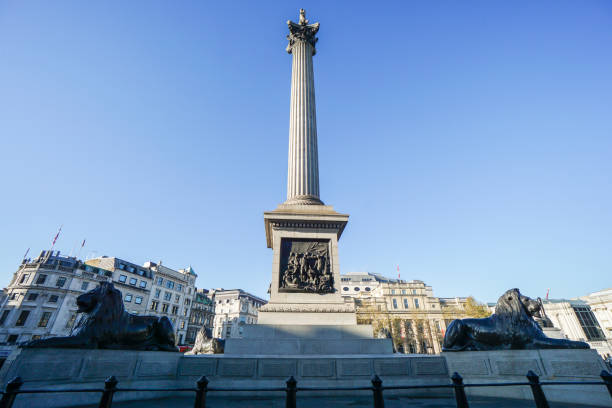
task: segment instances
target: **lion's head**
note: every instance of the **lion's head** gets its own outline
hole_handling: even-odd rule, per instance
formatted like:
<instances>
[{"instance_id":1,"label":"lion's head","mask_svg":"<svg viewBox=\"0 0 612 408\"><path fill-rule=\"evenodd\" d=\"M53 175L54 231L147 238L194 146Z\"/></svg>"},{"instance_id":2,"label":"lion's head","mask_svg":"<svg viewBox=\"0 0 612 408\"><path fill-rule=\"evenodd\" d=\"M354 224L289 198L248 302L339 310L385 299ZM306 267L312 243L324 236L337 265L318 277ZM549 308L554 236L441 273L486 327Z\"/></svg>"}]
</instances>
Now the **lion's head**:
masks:
<instances>
[{"instance_id":1,"label":"lion's head","mask_svg":"<svg viewBox=\"0 0 612 408\"><path fill-rule=\"evenodd\" d=\"M507 291L499 298L495 310L495 315L501 318L507 318L514 322L529 320L533 320L533 316L539 316L541 307L539 302L521 294L519 289L515 288Z\"/></svg>"},{"instance_id":2,"label":"lion's head","mask_svg":"<svg viewBox=\"0 0 612 408\"><path fill-rule=\"evenodd\" d=\"M117 319L124 311L124 306L121 292L115 288L113 284L109 282L102 282L99 286L90 291L83 294L78 297L76 302L78 307L78 312L87 314L89 316L95 316L98 323L105 322L111 322ZM84 320L81 324L88 324Z\"/></svg>"}]
</instances>

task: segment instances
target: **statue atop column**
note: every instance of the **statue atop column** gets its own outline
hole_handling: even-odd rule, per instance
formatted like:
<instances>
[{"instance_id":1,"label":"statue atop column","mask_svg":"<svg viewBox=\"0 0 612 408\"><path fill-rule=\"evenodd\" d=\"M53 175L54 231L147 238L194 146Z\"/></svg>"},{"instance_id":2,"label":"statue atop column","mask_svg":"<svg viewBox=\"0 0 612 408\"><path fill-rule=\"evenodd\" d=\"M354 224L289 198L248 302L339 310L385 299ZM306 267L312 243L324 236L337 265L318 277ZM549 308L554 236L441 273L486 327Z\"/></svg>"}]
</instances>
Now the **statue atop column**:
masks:
<instances>
[{"instance_id":1,"label":"statue atop column","mask_svg":"<svg viewBox=\"0 0 612 408\"><path fill-rule=\"evenodd\" d=\"M300 8L300 15L299 22L295 23L289 20L287 22L290 33L287 37L289 44L287 47L287 52L292 54L292 49L296 41L304 41L309 43L313 47L312 56L316 53L315 45L318 40L315 36L319 29L319 23L315 23L310 25L307 23L309 22L305 17L305 10Z\"/></svg>"}]
</instances>

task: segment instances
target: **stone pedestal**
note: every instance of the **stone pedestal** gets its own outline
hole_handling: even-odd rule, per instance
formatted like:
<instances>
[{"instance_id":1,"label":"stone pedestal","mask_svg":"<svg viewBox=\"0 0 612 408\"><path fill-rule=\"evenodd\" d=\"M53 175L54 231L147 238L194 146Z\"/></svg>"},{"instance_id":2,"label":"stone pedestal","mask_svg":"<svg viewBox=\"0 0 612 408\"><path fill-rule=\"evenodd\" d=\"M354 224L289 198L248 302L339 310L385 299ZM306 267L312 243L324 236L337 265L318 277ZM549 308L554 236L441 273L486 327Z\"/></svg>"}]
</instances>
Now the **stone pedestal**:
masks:
<instances>
[{"instance_id":1,"label":"stone pedestal","mask_svg":"<svg viewBox=\"0 0 612 408\"><path fill-rule=\"evenodd\" d=\"M599 375L605 368L603 361L594 349L544 349L542 350L505 350L493 351L449 352L441 353L447 363L449 374L457 372L463 377L464 383L480 383L525 382L527 373L530 369L539 376L541 381L601 381ZM601 406L609 406L612 401L604 385L567 385L565 386L542 386L548 401ZM533 400L533 395L529 386L508 386L504 387L466 387L466 395L506 398Z\"/></svg>"},{"instance_id":2,"label":"stone pedestal","mask_svg":"<svg viewBox=\"0 0 612 408\"><path fill-rule=\"evenodd\" d=\"M267 245L274 250L269 303L261 308L258 313L258 324L279 325L356 325L356 317L354 304L343 300L340 294L340 273L338 253L338 241L348 221L348 215L335 212L331 206L315 205L280 205L276 210L264 213Z\"/></svg>"}]
</instances>

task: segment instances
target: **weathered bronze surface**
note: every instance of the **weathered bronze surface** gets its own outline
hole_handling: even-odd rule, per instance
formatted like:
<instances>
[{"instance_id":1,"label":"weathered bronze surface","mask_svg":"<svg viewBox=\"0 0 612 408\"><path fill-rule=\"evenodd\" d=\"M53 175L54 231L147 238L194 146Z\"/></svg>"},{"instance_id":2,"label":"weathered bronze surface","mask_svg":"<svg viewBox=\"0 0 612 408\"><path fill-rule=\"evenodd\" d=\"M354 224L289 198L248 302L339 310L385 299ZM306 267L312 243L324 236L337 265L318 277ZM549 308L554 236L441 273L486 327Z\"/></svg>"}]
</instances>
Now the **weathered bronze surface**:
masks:
<instances>
[{"instance_id":1,"label":"weathered bronze surface","mask_svg":"<svg viewBox=\"0 0 612 408\"><path fill-rule=\"evenodd\" d=\"M505 292L498 300L494 314L488 318L474 319L456 319L448 326L443 343L443 351L474 351L516 349L586 349L590 348L586 342L550 338L546 336L533 317L541 317L541 303L528 297L521 295L519 289L512 289Z\"/></svg>"},{"instance_id":2,"label":"weathered bronze surface","mask_svg":"<svg viewBox=\"0 0 612 408\"><path fill-rule=\"evenodd\" d=\"M316 293L322 294L334 292L334 285L330 262L329 252L330 240L316 239L291 239L283 238L281 242L280 270L279 279L279 292L293 292Z\"/></svg>"},{"instance_id":3,"label":"weathered bronze surface","mask_svg":"<svg viewBox=\"0 0 612 408\"><path fill-rule=\"evenodd\" d=\"M36 348L83 348L151 350L164 351L179 351L175 344L175 336L171 321L166 317L132 315L125 311L121 293L111 282L103 282L96 288L79 296L77 300L78 312L83 314L73 331L71 336L63 337L56 337L26 342L19 347Z\"/></svg>"},{"instance_id":4,"label":"weathered bronze surface","mask_svg":"<svg viewBox=\"0 0 612 408\"><path fill-rule=\"evenodd\" d=\"M224 346L225 340L221 339L213 338L209 331L206 327L202 326L197 335L194 346L191 350L185 353L187 355L210 354L220 354L224 353Z\"/></svg>"}]
</instances>

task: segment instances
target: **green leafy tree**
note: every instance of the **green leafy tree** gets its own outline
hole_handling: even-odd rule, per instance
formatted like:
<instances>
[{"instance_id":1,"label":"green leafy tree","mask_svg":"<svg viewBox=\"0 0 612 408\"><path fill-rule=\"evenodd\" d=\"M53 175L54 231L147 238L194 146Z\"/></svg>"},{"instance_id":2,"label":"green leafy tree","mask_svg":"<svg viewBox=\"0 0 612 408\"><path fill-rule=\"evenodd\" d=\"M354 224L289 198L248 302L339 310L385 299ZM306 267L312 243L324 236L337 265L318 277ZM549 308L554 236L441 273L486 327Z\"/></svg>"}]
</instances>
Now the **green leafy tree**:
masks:
<instances>
[{"instance_id":1,"label":"green leafy tree","mask_svg":"<svg viewBox=\"0 0 612 408\"><path fill-rule=\"evenodd\" d=\"M471 296L469 296L466 301L465 308L465 314L469 317L477 318L490 317L491 313L486 305L478 302Z\"/></svg>"}]
</instances>

